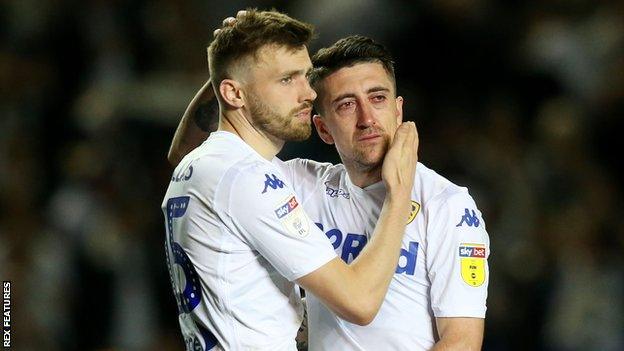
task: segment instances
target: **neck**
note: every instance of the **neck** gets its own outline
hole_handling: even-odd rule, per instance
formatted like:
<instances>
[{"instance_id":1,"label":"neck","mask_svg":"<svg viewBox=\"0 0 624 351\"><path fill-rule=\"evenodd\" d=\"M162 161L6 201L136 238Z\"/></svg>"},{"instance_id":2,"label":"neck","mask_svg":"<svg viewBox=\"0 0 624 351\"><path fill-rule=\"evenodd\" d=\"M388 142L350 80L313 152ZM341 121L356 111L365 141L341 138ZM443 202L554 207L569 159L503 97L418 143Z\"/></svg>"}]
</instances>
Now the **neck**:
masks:
<instances>
[{"instance_id":1,"label":"neck","mask_svg":"<svg viewBox=\"0 0 624 351\"><path fill-rule=\"evenodd\" d=\"M285 142L270 135L259 129L250 122L250 118L246 117L242 109L227 111L221 111L218 130L232 133L240 137L246 143L250 146L264 158L271 161L281 149Z\"/></svg>"},{"instance_id":2,"label":"neck","mask_svg":"<svg viewBox=\"0 0 624 351\"><path fill-rule=\"evenodd\" d=\"M371 168L363 168L362 166L351 163L345 163L344 164L350 179L353 184L361 188L364 188L368 186L376 183L382 180L381 172L382 164Z\"/></svg>"}]
</instances>

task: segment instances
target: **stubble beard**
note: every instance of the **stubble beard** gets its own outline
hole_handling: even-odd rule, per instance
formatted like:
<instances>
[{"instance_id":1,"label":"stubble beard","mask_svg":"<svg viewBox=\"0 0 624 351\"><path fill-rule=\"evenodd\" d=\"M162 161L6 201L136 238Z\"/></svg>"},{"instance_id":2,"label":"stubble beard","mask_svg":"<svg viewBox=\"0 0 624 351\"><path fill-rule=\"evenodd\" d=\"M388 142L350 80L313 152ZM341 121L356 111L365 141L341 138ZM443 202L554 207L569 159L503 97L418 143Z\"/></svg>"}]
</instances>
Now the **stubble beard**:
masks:
<instances>
[{"instance_id":1,"label":"stubble beard","mask_svg":"<svg viewBox=\"0 0 624 351\"><path fill-rule=\"evenodd\" d=\"M305 122L294 116L303 109L311 105L302 105L292 110L285 115L281 115L269 106L261 101L261 99L254 95L250 95L250 111L254 119L256 127L273 137L285 141L302 141L308 139L311 134L311 125L310 121Z\"/></svg>"},{"instance_id":2,"label":"stubble beard","mask_svg":"<svg viewBox=\"0 0 624 351\"><path fill-rule=\"evenodd\" d=\"M381 169L386 154L389 148L390 141L388 136L384 135L382 145L372 145L361 148L356 148L353 153L352 162L353 166L359 171L369 173L376 170ZM377 147L381 149L381 151L376 151ZM376 153L373 155L370 153Z\"/></svg>"}]
</instances>

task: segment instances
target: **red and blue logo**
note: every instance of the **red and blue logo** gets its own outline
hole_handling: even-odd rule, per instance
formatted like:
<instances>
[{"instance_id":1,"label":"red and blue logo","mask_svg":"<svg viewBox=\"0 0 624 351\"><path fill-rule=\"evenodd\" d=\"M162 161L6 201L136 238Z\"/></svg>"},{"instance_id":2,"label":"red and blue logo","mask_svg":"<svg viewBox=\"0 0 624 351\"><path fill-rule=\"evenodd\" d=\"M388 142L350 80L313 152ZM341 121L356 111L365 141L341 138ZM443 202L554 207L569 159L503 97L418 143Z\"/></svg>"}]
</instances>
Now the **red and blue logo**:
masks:
<instances>
[{"instance_id":1,"label":"red and blue logo","mask_svg":"<svg viewBox=\"0 0 624 351\"><path fill-rule=\"evenodd\" d=\"M484 258L485 258L486 254L486 250L484 245L480 244L462 244L459 248L459 256L461 257Z\"/></svg>"},{"instance_id":2,"label":"red and blue logo","mask_svg":"<svg viewBox=\"0 0 624 351\"><path fill-rule=\"evenodd\" d=\"M284 204L278 208L274 211L278 218L280 219L292 212L294 209L298 207L298 203L295 197L293 196Z\"/></svg>"}]
</instances>

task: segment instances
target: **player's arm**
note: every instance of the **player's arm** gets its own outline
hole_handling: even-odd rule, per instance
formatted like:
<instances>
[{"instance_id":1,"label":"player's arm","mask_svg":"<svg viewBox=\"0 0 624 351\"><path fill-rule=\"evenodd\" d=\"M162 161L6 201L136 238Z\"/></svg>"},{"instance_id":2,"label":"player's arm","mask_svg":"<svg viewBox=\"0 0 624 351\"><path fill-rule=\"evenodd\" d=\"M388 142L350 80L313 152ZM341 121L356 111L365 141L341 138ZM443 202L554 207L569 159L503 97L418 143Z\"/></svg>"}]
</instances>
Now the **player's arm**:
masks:
<instances>
[{"instance_id":1,"label":"player's arm","mask_svg":"<svg viewBox=\"0 0 624 351\"><path fill-rule=\"evenodd\" d=\"M211 131L216 130L218 119L218 103L210 79L208 79L195 96L187 108L175 132L167 157L170 164L175 167L180 162L183 157L203 142L207 138ZM232 25L235 23L235 17L229 17L223 20L223 26ZM244 16L247 12L243 10L237 12L237 16ZM216 35L220 29L215 29L214 34Z\"/></svg>"},{"instance_id":2,"label":"player's arm","mask_svg":"<svg viewBox=\"0 0 624 351\"><path fill-rule=\"evenodd\" d=\"M386 185L387 193L379 219L371 239L355 261L348 265L339 258L335 258L319 268L297 280L297 283L316 296L335 313L344 319L356 324L365 325L372 321L380 308L397 265L401 244L410 207L410 199L417 159L418 136L413 122L406 122L401 125L385 158L382 170L382 177Z\"/></svg>"},{"instance_id":3,"label":"player's arm","mask_svg":"<svg viewBox=\"0 0 624 351\"><path fill-rule=\"evenodd\" d=\"M455 191L448 193L441 193L439 198L429 201L428 213L430 218L427 229L430 238L427 248L427 264L431 285L430 289L432 308L436 319L439 341L434 345L433 350L480 350L483 338L489 270L487 259L489 255L489 240L482 215L474 201L466 191Z\"/></svg>"},{"instance_id":4,"label":"player's arm","mask_svg":"<svg viewBox=\"0 0 624 351\"><path fill-rule=\"evenodd\" d=\"M452 318L436 318L436 323L440 340L433 346L432 351L446 351L459 350L464 351L481 350L484 328L484 319L477 318L450 317Z\"/></svg>"},{"instance_id":5,"label":"player's arm","mask_svg":"<svg viewBox=\"0 0 624 351\"><path fill-rule=\"evenodd\" d=\"M198 146L206 139L212 130L216 129L215 125L218 120L218 105L214 93L210 78L197 93L188 106L177 128L172 141L167 157L170 164L175 167L185 155Z\"/></svg>"}]
</instances>

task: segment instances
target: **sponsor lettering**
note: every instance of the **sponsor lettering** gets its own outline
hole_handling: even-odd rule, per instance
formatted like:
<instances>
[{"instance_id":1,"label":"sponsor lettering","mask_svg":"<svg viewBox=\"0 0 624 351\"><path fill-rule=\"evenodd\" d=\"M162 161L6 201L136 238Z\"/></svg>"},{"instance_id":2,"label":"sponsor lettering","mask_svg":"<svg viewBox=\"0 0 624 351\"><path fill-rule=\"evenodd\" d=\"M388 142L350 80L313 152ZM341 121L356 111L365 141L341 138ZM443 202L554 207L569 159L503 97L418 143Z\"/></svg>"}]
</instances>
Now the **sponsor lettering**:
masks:
<instances>
[{"instance_id":1,"label":"sponsor lettering","mask_svg":"<svg viewBox=\"0 0 624 351\"><path fill-rule=\"evenodd\" d=\"M460 246L459 249L459 256L462 257L468 257L485 258L485 247L477 246Z\"/></svg>"},{"instance_id":2,"label":"sponsor lettering","mask_svg":"<svg viewBox=\"0 0 624 351\"><path fill-rule=\"evenodd\" d=\"M322 223L315 223L326 235L343 261L350 263L360 254L367 242L367 236L355 233L347 233L345 236L340 229L335 228L331 228L325 231ZM419 242L409 241L407 249L401 248L399 260L395 273L398 274L414 275L416 266Z\"/></svg>"},{"instance_id":3,"label":"sponsor lettering","mask_svg":"<svg viewBox=\"0 0 624 351\"><path fill-rule=\"evenodd\" d=\"M350 194L344 190L339 188L337 189L333 188L328 185L329 182L325 182L326 190L326 194L331 197L335 198L339 196L346 198L344 199L348 199L350 198Z\"/></svg>"},{"instance_id":4,"label":"sponsor lettering","mask_svg":"<svg viewBox=\"0 0 624 351\"><path fill-rule=\"evenodd\" d=\"M419 243L417 242L410 241L408 251L402 248L401 251L398 265L394 273L400 274L404 273L408 275L414 275L415 271L417 254L418 252Z\"/></svg>"},{"instance_id":5,"label":"sponsor lettering","mask_svg":"<svg viewBox=\"0 0 624 351\"><path fill-rule=\"evenodd\" d=\"M291 212L296 208L298 207L298 203L295 197L293 195L286 203L279 207L274 211L279 220L280 219L287 215Z\"/></svg>"}]
</instances>

